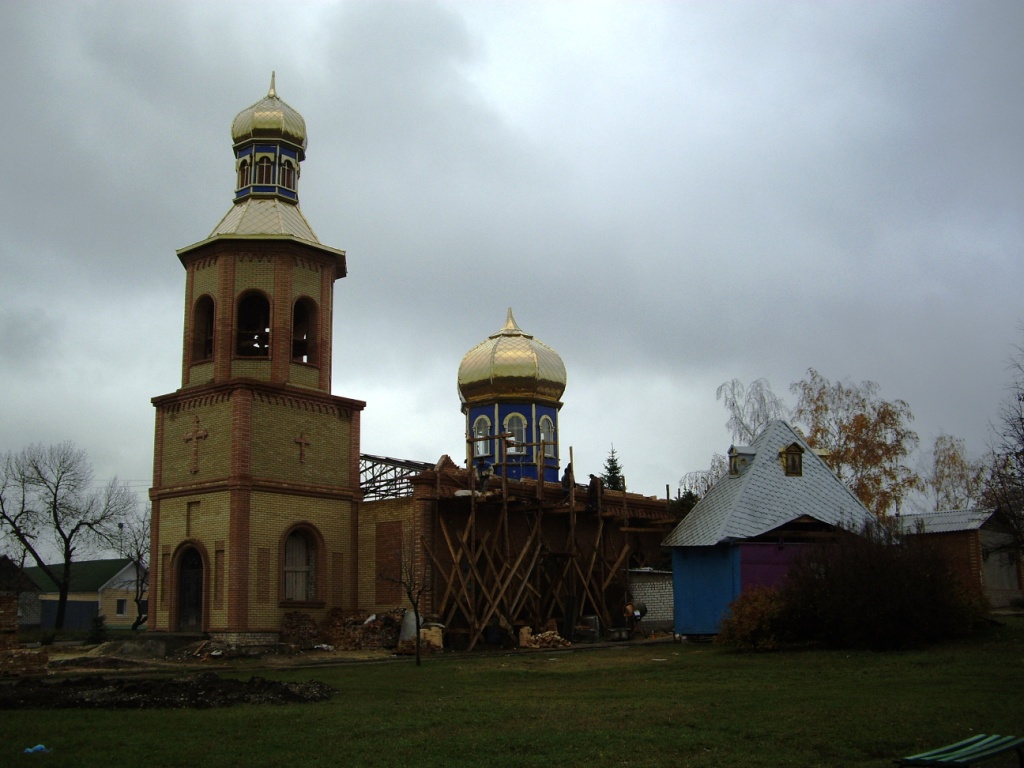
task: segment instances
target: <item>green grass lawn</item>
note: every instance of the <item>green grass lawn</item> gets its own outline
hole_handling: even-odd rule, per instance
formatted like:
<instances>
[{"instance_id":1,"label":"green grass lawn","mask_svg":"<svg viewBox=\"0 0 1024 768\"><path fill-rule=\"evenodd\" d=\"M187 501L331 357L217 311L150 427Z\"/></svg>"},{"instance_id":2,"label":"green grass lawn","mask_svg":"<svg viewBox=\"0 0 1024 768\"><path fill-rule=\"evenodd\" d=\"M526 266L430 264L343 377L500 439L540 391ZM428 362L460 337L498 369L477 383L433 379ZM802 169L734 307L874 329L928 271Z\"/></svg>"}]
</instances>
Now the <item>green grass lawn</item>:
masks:
<instances>
[{"instance_id":1,"label":"green grass lawn","mask_svg":"<svg viewBox=\"0 0 1024 768\"><path fill-rule=\"evenodd\" d=\"M919 651L896 653L802 651L765 654L734 654L710 645L673 644L621 645L576 652L521 652L504 655L453 655L429 658L417 669L410 660L261 673L277 679L318 679L338 689L331 701L313 705L247 706L209 710L96 711L92 710L0 711L0 766L401 766L767 766L889 766L894 758L954 741L978 732L1024 734L1024 619L1010 618L967 642ZM54 751L44 755L23 755L22 750L41 742Z\"/></svg>"}]
</instances>

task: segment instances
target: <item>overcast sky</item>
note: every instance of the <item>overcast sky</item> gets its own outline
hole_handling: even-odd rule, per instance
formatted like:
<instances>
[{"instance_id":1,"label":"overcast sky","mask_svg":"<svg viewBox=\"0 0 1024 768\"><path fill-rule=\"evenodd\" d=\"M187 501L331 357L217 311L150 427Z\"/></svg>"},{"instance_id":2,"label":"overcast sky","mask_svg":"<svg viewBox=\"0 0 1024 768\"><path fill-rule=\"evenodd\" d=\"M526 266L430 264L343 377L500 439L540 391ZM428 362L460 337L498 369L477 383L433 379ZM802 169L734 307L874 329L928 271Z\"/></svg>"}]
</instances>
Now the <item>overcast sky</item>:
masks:
<instances>
[{"instance_id":1,"label":"overcast sky","mask_svg":"<svg viewBox=\"0 0 1024 768\"><path fill-rule=\"evenodd\" d=\"M728 379L766 378L792 404L789 386L813 367L830 379L876 380L884 398L908 401L925 450L941 432L962 436L980 454L1007 381L1006 360L1024 339L1024 4L1017 2L753 3L557 2L5 2L0 7L3 169L0 185L0 451L70 439L89 452L100 480L116 475L143 493L152 481L153 397L180 387L185 273L174 251L205 239L231 205L234 175L229 125L237 112L265 96L274 69L278 94L305 117L310 141L300 186L301 207L322 243L348 252L349 275L335 287L334 394L364 400L362 451L428 461L466 451L455 376L463 354L503 324L510 305L520 326L561 353L569 376L560 419L563 462L573 446L578 474L599 471L613 443L631 490L659 496L732 442L714 389Z\"/></svg>"}]
</instances>

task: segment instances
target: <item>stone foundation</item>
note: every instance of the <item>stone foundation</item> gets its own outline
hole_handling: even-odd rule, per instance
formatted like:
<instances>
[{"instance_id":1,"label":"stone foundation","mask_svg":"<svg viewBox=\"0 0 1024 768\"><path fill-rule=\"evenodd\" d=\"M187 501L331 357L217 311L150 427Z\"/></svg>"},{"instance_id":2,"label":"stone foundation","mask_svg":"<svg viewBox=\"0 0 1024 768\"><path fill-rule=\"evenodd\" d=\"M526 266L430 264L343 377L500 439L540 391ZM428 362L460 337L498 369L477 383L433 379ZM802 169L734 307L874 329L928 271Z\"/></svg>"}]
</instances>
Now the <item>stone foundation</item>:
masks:
<instances>
[{"instance_id":1,"label":"stone foundation","mask_svg":"<svg viewBox=\"0 0 1024 768\"><path fill-rule=\"evenodd\" d=\"M261 648L275 649L280 641L280 634L272 632L210 632L209 637L212 642L232 647Z\"/></svg>"}]
</instances>

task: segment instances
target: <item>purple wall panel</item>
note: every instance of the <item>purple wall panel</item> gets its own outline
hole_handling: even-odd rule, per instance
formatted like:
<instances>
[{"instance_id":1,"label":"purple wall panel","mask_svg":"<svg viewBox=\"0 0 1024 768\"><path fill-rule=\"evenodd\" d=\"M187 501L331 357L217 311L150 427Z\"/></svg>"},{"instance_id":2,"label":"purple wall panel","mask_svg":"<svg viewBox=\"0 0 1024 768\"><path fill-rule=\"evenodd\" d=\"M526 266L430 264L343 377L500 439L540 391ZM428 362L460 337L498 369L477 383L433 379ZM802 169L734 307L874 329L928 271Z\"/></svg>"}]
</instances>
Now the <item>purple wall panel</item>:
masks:
<instances>
[{"instance_id":1,"label":"purple wall panel","mask_svg":"<svg viewBox=\"0 0 1024 768\"><path fill-rule=\"evenodd\" d=\"M793 559L806 549L807 544L783 543L780 547L779 543L740 543L740 567L741 589L744 591L754 586L779 586L783 581Z\"/></svg>"}]
</instances>

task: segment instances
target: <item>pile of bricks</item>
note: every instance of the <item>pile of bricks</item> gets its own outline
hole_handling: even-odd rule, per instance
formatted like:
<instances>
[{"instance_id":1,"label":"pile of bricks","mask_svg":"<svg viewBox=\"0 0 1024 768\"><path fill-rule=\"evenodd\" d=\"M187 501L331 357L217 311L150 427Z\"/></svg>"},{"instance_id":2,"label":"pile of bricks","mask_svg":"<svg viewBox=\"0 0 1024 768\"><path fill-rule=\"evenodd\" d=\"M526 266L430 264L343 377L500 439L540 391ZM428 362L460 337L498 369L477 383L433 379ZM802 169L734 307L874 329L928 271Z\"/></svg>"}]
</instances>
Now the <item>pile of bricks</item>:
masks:
<instances>
[{"instance_id":1,"label":"pile of bricks","mask_svg":"<svg viewBox=\"0 0 1024 768\"><path fill-rule=\"evenodd\" d=\"M283 618L281 630L281 642L296 646L300 649L308 649L321 642L319 630L314 620L308 613L296 611L286 613Z\"/></svg>"},{"instance_id":2,"label":"pile of bricks","mask_svg":"<svg viewBox=\"0 0 1024 768\"><path fill-rule=\"evenodd\" d=\"M281 642L301 650L307 650L319 645L328 645L341 651L391 649L397 645L404 611L400 609L376 614L368 618L364 616L355 616L339 609L333 609L318 626L310 614L298 611L286 613L281 626Z\"/></svg>"},{"instance_id":3,"label":"pile of bricks","mask_svg":"<svg viewBox=\"0 0 1024 768\"><path fill-rule=\"evenodd\" d=\"M11 676L38 675L46 674L48 659L48 653L46 649L33 650L23 649L15 649L0 652L0 677Z\"/></svg>"},{"instance_id":4,"label":"pile of bricks","mask_svg":"<svg viewBox=\"0 0 1024 768\"><path fill-rule=\"evenodd\" d=\"M443 652L443 629L439 624L434 626L424 627L420 628L420 650L421 654L438 653ZM411 639L399 642L395 650L397 655L415 655L416 651L416 646L415 639Z\"/></svg>"},{"instance_id":5,"label":"pile of bricks","mask_svg":"<svg viewBox=\"0 0 1024 768\"><path fill-rule=\"evenodd\" d=\"M520 647L536 649L557 648L567 647L573 645L570 641L559 635L557 631L552 630L546 631L536 635L533 635L529 627L523 627L520 631Z\"/></svg>"}]
</instances>

